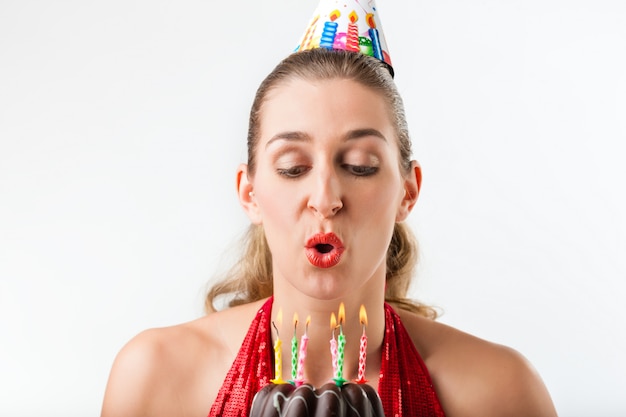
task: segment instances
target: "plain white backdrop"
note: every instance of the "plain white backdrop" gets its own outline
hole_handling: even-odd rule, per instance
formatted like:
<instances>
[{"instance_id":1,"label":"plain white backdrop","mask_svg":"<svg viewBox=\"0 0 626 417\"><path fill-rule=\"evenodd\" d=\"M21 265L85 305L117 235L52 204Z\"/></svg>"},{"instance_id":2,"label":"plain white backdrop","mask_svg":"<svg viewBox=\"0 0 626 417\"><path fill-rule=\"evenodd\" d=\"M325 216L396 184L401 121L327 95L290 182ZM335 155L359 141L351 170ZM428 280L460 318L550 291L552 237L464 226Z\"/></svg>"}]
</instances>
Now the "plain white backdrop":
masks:
<instances>
[{"instance_id":1,"label":"plain white backdrop","mask_svg":"<svg viewBox=\"0 0 626 417\"><path fill-rule=\"evenodd\" d=\"M234 194L235 167L244 160L248 110L257 85L279 60L294 50L318 0L165 1L159 0L62 1L0 0L0 416L98 416L111 361L125 342L143 329L180 323L201 316L206 282L228 264L228 255L248 224ZM416 157L423 166L424 182L418 206L409 219L421 242L422 260L412 295L445 310L441 321L522 352L542 374L562 417L626 416L626 255L626 169L624 165L626 124L626 4L620 0L475 0L377 1L399 88L404 96Z\"/></svg>"}]
</instances>

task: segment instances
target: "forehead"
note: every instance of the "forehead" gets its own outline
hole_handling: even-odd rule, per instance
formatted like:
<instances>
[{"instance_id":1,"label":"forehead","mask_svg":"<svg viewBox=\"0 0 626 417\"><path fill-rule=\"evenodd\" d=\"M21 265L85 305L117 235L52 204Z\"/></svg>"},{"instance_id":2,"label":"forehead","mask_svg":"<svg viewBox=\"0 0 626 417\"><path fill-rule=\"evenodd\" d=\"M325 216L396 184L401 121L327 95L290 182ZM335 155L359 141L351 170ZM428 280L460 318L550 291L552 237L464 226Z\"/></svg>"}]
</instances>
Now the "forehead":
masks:
<instances>
[{"instance_id":1,"label":"forehead","mask_svg":"<svg viewBox=\"0 0 626 417\"><path fill-rule=\"evenodd\" d=\"M381 93L349 79L309 80L293 78L279 84L269 91L260 110L260 142L266 141L279 131L300 131L310 133L313 137L330 135L352 130L369 128L379 130L391 138L394 131L389 105Z\"/></svg>"}]
</instances>

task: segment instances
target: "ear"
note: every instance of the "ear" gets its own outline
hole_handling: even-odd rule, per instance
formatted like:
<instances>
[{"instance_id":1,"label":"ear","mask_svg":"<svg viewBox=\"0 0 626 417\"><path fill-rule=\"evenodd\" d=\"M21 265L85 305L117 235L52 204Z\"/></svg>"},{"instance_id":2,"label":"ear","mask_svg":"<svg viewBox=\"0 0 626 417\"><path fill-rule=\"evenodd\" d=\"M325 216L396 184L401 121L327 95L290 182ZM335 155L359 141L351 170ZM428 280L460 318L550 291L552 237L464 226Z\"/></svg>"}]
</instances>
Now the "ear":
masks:
<instances>
[{"instance_id":1,"label":"ear","mask_svg":"<svg viewBox=\"0 0 626 417\"><path fill-rule=\"evenodd\" d=\"M411 169L404 179L404 184L405 192L400 204L396 218L397 223L398 222L405 220L415 205L421 188L422 176L421 167L417 161L411 161Z\"/></svg>"},{"instance_id":2,"label":"ear","mask_svg":"<svg viewBox=\"0 0 626 417\"><path fill-rule=\"evenodd\" d=\"M237 169L236 183L238 196L239 198L240 204L253 224L261 224L262 217L254 194L254 190L248 174L248 168L247 164L240 164Z\"/></svg>"}]
</instances>

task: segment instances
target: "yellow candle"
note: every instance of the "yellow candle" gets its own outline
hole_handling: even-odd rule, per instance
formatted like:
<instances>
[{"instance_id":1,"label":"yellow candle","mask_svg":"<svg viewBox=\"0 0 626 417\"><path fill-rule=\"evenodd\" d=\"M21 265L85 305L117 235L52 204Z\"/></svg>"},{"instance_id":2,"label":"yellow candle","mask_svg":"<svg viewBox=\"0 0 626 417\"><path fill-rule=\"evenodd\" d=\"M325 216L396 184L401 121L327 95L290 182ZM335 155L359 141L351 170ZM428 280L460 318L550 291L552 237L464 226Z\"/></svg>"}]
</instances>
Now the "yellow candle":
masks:
<instances>
[{"instance_id":1,"label":"yellow candle","mask_svg":"<svg viewBox=\"0 0 626 417\"><path fill-rule=\"evenodd\" d=\"M273 321L272 324L276 331L276 340L274 346L275 372L274 379L271 380L272 383L277 384L283 384L287 382L282 379L282 342L279 337L278 329L275 323ZM277 320L280 326L282 322L282 309L280 309L277 316Z\"/></svg>"},{"instance_id":2,"label":"yellow candle","mask_svg":"<svg viewBox=\"0 0 626 417\"><path fill-rule=\"evenodd\" d=\"M275 379L271 382L278 383L282 383L282 369L282 353L281 351L282 343L280 339L277 339L274 346L275 360Z\"/></svg>"}]
</instances>

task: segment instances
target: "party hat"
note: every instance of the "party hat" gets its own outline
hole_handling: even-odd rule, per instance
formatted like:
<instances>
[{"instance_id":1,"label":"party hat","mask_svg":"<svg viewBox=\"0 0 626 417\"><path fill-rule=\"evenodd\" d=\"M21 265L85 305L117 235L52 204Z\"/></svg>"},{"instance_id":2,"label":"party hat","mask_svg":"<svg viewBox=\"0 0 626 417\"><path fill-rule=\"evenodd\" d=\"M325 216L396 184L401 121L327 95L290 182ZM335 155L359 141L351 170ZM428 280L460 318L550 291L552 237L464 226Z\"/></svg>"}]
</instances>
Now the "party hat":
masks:
<instances>
[{"instance_id":1,"label":"party hat","mask_svg":"<svg viewBox=\"0 0 626 417\"><path fill-rule=\"evenodd\" d=\"M379 14L374 0L321 0L296 50L301 51L316 48L322 48L353 51L372 56L386 63L393 76L393 69L379 18Z\"/></svg>"}]
</instances>

